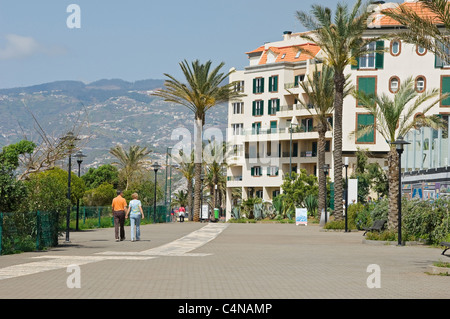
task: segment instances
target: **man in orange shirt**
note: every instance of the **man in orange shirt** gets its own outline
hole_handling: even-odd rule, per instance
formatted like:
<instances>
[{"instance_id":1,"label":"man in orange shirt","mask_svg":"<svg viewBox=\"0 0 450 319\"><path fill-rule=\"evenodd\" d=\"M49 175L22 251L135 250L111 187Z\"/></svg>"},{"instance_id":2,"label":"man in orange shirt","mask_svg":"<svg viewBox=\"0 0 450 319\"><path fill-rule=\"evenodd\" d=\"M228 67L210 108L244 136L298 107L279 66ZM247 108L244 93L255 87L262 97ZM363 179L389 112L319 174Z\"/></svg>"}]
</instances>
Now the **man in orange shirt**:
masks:
<instances>
[{"instance_id":1,"label":"man in orange shirt","mask_svg":"<svg viewBox=\"0 0 450 319\"><path fill-rule=\"evenodd\" d=\"M116 241L119 241L119 230L120 232L120 241L123 241L125 238L124 221L125 223L125 213L127 205L127 203L124 197L123 196L123 192L119 190L117 192L117 197L114 198L112 202L112 208L114 219L115 233L115 237Z\"/></svg>"}]
</instances>

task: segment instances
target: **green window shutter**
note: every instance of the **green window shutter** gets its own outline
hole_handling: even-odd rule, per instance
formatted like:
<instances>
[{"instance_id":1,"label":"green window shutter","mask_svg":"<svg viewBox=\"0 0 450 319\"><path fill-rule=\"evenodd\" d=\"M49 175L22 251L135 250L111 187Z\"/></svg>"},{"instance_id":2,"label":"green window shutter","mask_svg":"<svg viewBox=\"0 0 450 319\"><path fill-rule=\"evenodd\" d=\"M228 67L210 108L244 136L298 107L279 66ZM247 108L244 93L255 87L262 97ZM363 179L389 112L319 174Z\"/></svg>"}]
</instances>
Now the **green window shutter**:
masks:
<instances>
[{"instance_id":1,"label":"green window shutter","mask_svg":"<svg viewBox=\"0 0 450 319\"><path fill-rule=\"evenodd\" d=\"M275 121L271 121L270 124L271 133L276 133L277 129L277 122Z\"/></svg>"},{"instance_id":2,"label":"green window shutter","mask_svg":"<svg viewBox=\"0 0 450 319\"><path fill-rule=\"evenodd\" d=\"M351 68L352 70L356 70L359 69L359 57L355 57L357 63L355 64L357 65L353 65L352 63ZM354 55L354 49L352 52L352 55Z\"/></svg>"},{"instance_id":3,"label":"green window shutter","mask_svg":"<svg viewBox=\"0 0 450 319\"><path fill-rule=\"evenodd\" d=\"M256 127L255 123L252 123L252 134L255 134L256 132L255 127Z\"/></svg>"},{"instance_id":4,"label":"green window shutter","mask_svg":"<svg viewBox=\"0 0 450 319\"><path fill-rule=\"evenodd\" d=\"M381 53L376 53L376 58L375 65L376 69L383 69L384 65L384 52L379 52ZM382 40L376 42L376 50L384 50L384 41Z\"/></svg>"},{"instance_id":5,"label":"green window shutter","mask_svg":"<svg viewBox=\"0 0 450 319\"><path fill-rule=\"evenodd\" d=\"M253 101L252 104L252 115L255 116L256 114L255 115L256 111L256 101Z\"/></svg>"},{"instance_id":6,"label":"green window shutter","mask_svg":"<svg viewBox=\"0 0 450 319\"><path fill-rule=\"evenodd\" d=\"M279 169L280 168L276 167L276 174L274 175L278 176L279 174Z\"/></svg>"},{"instance_id":7,"label":"green window shutter","mask_svg":"<svg viewBox=\"0 0 450 319\"><path fill-rule=\"evenodd\" d=\"M448 93L449 95L450 93L450 76L443 76L442 79L442 86L441 90L442 94ZM442 99L441 105L444 106L450 106L450 96L443 100Z\"/></svg>"},{"instance_id":8,"label":"green window shutter","mask_svg":"<svg viewBox=\"0 0 450 319\"><path fill-rule=\"evenodd\" d=\"M257 93L256 84L256 79L253 79L253 92L254 94Z\"/></svg>"},{"instance_id":9,"label":"green window shutter","mask_svg":"<svg viewBox=\"0 0 450 319\"><path fill-rule=\"evenodd\" d=\"M374 77L362 77L358 78L358 91L359 91L363 92L368 95L372 94L376 94L375 90L376 86L376 78ZM358 101L358 105L361 105L359 103Z\"/></svg>"},{"instance_id":10,"label":"green window shutter","mask_svg":"<svg viewBox=\"0 0 450 319\"><path fill-rule=\"evenodd\" d=\"M275 92L278 91L278 76L274 76L276 77L273 77L272 90L273 91Z\"/></svg>"},{"instance_id":11,"label":"green window shutter","mask_svg":"<svg viewBox=\"0 0 450 319\"><path fill-rule=\"evenodd\" d=\"M264 101L260 101L260 111L258 115L264 115Z\"/></svg>"},{"instance_id":12,"label":"green window shutter","mask_svg":"<svg viewBox=\"0 0 450 319\"><path fill-rule=\"evenodd\" d=\"M358 114L357 117L357 128L358 130L363 128L368 125L373 125L374 123L374 116L371 114ZM360 143L373 143L375 136L374 131L373 129L364 135L357 138L357 142Z\"/></svg>"},{"instance_id":13,"label":"green window shutter","mask_svg":"<svg viewBox=\"0 0 450 319\"><path fill-rule=\"evenodd\" d=\"M296 88L299 84L299 76L298 75L294 77L294 85Z\"/></svg>"},{"instance_id":14,"label":"green window shutter","mask_svg":"<svg viewBox=\"0 0 450 319\"><path fill-rule=\"evenodd\" d=\"M271 115L272 115L272 100L269 100L268 103L268 114Z\"/></svg>"},{"instance_id":15,"label":"green window shutter","mask_svg":"<svg viewBox=\"0 0 450 319\"><path fill-rule=\"evenodd\" d=\"M276 102L277 106L276 104L276 110L277 112L280 111L280 99L277 99Z\"/></svg>"},{"instance_id":16,"label":"green window shutter","mask_svg":"<svg viewBox=\"0 0 450 319\"><path fill-rule=\"evenodd\" d=\"M437 54L435 54L435 68L442 68L444 66L444 62L442 58ZM438 48L438 49L442 51L444 48L444 44L441 42L437 42L436 45Z\"/></svg>"},{"instance_id":17,"label":"green window shutter","mask_svg":"<svg viewBox=\"0 0 450 319\"><path fill-rule=\"evenodd\" d=\"M261 78L261 86L259 92L260 93L264 93L264 78Z\"/></svg>"},{"instance_id":18,"label":"green window shutter","mask_svg":"<svg viewBox=\"0 0 450 319\"><path fill-rule=\"evenodd\" d=\"M273 79L274 79L273 77L269 77L269 87L268 85L269 92L272 92L273 88Z\"/></svg>"},{"instance_id":19,"label":"green window shutter","mask_svg":"<svg viewBox=\"0 0 450 319\"><path fill-rule=\"evenodd\" d=\"M251 167L251 176L254 176L254 167Z\"/></svg>"}]
</instances>

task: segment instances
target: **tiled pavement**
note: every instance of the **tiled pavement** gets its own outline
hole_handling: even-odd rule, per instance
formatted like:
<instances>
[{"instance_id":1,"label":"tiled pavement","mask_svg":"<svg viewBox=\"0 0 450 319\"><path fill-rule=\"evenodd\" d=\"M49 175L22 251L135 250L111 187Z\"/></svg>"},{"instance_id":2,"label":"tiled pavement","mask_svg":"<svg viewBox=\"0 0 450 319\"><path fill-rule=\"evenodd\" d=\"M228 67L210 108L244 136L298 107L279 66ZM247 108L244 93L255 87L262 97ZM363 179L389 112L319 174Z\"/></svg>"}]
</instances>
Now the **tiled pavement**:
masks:
<instances>
[{"instance_id":1,"label":"tiled pavement","mask_svg":"<svg viewBox=\"0 0 450 319\"><path fill-rule=\"evenodd\" d=\"M434 261L450 261L449 257L441 256L441 249L424 246L402 246L370 245L362 243L362 232L325 232L317 225L299 226L288 224L238 224L185 222L141 226L142 240L138 242L125 241L114 242L114 229L101 229L70 233L71 242L46 251L0 256L0 298L50 299L102 299L117 298L134 299L138 298L163 299L315 299L437 299L450 297L450 277L427 275L427 267ZM80 283L80 288L68 288L75 282ZM376 265L375 272L370 271L369 265ZM368 288L372 284L379 284L379 288ZM67 267L78 266L78 271ZM129 226L125 232L129 238Z\"/></svg>"}]
</instances>

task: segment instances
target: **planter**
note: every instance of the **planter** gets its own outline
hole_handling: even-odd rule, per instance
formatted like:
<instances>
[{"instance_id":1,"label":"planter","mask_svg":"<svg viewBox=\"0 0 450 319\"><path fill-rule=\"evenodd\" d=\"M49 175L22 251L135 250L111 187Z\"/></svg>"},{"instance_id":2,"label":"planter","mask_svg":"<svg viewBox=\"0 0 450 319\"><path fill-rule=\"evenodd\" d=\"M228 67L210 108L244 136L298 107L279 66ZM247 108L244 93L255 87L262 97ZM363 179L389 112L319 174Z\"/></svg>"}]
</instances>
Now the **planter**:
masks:
<instances>
[{"instance_id":1,"label":"planter","mask_svg":"<svg viewBox=\"0 0 450 319\"><path fill-rule=\"evenodd\" d=\"M429 267L428 265L428 270L427 272L434 275L438 275L442 274L446 275L450 275L450 268L448 267L439 267L431 265Z\"/></svg>"},{"instance_id":2,"label":"planter","mask_svg":"<svg viewBox=\"0 0 450 319\"><path fill-rule=\"evenodd\" d=\"M363 239L362 242L363 244L378 245L392 245L396 246L398 245L398 241L389 241L371 240ZM407 241L402 243L406 246L425 245L424 243L417 241Z\"/></svg>"}]
</instances>

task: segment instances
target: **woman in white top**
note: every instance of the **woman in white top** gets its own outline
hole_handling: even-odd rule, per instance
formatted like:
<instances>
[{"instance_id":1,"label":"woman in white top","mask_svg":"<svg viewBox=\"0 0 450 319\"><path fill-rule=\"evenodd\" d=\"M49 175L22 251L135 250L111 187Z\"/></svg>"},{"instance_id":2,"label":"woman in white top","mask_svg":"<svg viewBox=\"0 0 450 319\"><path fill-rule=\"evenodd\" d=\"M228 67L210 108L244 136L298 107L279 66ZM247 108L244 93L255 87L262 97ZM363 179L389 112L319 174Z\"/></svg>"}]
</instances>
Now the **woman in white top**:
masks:
<instances>
[{"instance_id":1,"label":"woman in white top","mask_svg":"<svg viewBox=\"0 0 450 319\"><path fill-rule=\"evenodd\" d=\"M140 240L140 224L141 218L144 218L144 215L142 207L141 202L138 198L138 194L137 193L133 193L132 195L132 199L129 203L128 209L125 218L128 218L128 215L130 215L131 235L131 241L133 242L137 240Z\"/></svg>"}]
</instances>

